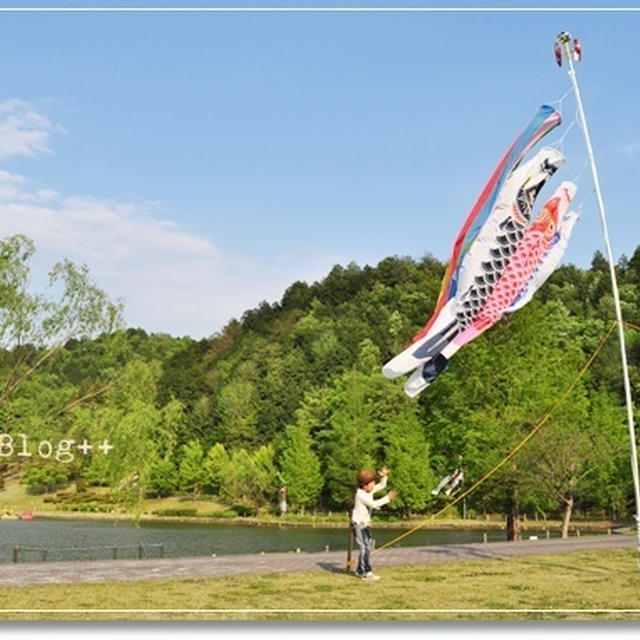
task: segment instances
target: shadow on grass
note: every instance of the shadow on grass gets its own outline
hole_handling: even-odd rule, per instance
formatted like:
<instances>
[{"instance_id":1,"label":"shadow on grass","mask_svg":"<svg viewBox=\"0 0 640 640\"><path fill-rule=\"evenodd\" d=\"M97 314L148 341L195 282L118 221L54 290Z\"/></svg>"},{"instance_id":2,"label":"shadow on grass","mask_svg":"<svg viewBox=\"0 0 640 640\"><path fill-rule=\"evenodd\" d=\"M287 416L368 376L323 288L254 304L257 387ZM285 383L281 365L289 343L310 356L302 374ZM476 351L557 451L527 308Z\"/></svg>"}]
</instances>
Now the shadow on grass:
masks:
<instances>
[{"instance_id":1,"label":"shadow on grass","mask_svg":"<svg viewBox=\"0 0 640 640\"><path fill-rule=\"evenodd\" d=\"M336 574L353 575L353 573L347 570L346 567L339 565L335 563L325 562L318 562L316 565L325 571Z\"/></svg>"},{"instance_id":2,"label":"shadow on grass","mask_svg":"<svg viewBox=\"0 0 640 640\"><path fill-rule=\"evenodd\" d=\"M445 546L437 546L409 548L405 547L388 548L379 550L380 555L386 552L388 558L395 552L397 556L406 555L406 562L413 564L440 563L448 561L470 559L491 559L496 560L504 557L501 553L488 549L483 549L476 546L458 545L447 545Z\"/></svg>"}]
</instances>

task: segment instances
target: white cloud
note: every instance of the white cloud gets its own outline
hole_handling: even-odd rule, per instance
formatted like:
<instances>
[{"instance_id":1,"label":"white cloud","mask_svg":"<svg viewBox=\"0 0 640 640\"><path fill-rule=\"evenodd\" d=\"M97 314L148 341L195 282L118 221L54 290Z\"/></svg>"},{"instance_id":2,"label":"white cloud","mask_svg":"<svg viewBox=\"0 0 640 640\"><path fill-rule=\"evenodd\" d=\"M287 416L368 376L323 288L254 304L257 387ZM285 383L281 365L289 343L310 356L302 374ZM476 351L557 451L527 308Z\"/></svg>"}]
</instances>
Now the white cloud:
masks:
<instances>
[{"instance_id":1,"label":"white cloud","mask_svg":"<svg viewBox=\"0 0 640 640\"><path fill-rule=\"evenodd\" d=\"M52 190L29 191L27 178L0 170L0 237L21 233L33 239L36 245L35 273L37 282L45 282L45 273L56 261L66 258L88 265L95 280L113 299L122 298L125 304L125 318L129 326L139 326L150 332L162 332L199 338L217 332L233 317L240 317L245 310L256 306L263 300L276 301L294 280L301 279L311 282L324 276L337 259L310 255L285 257L267 266L226 254L205 237L182 230L176 222L158 217L157 205L108 201L84 197L64 197Z\"/></svg>"},{"instance_id":2,"label":"white cloud","mask_svg":"<svg viewBox=\"0 0 640 640\"><path fill-rule=\"evenodd\" d=\"M24 190L25 178L5 173L0 174L0 233L3 237L15 233L21 233L33 239L38 253L37 265L42 271L64 257L88 265L95 279L111 296L125 298L125 316L130 324L139 325L148 330L205 334L213 332L224 321L219 311L209 300L219 296L216 292L224 282L220 275L231 268L228 262L210 242L194 234L187 233L158 219L145 206L129 203L109 202L85 198L62 198L56 194L30 193Z\"/></svg>"},{"instance_id":3,"label":"white cloud","mask_svg":"<svg viewBox=\"0 0 640 640\"><path fill-rule=\"evenodd\" d=\"M33 156L44 153L52 153L49 144L51 132L63 132L62 128L52 122L45 116L36 111L34 107L27 102L21 100L11 99L0 103L0 159L16 155L27 156Z\"/></svg>"},{"instance_id":4,"label":"white cloud","mask_svg":"<svg viewBox=\"0 0 640 640\"><path fill-rule=\"evenodd\" d=\"M162 332L199 338L217 332L233 317L240 317L245 310L256 306L263 300L274 301L280 298L286 287L296 280L312 281L321 278L337 260L306 252L302 255L282 257L268 265L225 253L204 236L184 231L177 222L161 217L158 203L122 202L61 194L52 189L33 189L25 176L0 170L0 237L21 233L34 240L37 251L33 266L35 286L44 286L47 271L58 261L67 258L88 266L95 281L114 299L124 299L126 324L141 327L150 332ZM19 100L0 102L0 158L49 152L50 133L61 129L27 103Z\"/></svg>"}]
</instances>

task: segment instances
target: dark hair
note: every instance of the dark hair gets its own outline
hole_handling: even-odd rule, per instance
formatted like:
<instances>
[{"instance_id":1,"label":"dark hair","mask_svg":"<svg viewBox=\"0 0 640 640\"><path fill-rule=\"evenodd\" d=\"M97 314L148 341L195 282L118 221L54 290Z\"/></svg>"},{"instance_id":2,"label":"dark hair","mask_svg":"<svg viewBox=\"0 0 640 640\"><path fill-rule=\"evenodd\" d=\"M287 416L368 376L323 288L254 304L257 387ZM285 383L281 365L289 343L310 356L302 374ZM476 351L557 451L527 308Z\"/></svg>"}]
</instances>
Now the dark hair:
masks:
<instances>
[{"instance_id":1,"label":"dark hair","mask_svg":"<svg viewBox=\"0 0 640 640\"><path fill-rule=\"evenodd\" d=\"M368 484L376 479L376 474L372 470L368 469L363 469L358 473L356 478L358 486L361 488Z\"/></svg>"}]
</instances>

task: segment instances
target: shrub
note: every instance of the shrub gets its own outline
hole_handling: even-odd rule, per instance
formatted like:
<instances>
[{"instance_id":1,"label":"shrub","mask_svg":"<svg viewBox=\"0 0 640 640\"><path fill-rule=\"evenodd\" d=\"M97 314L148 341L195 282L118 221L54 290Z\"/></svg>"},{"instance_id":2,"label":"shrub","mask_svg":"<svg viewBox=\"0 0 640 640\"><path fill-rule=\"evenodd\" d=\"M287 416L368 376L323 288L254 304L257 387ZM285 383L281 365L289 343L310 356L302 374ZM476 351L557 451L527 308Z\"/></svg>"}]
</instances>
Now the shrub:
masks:
<instances>
[{"instance_id":1,"label":"shrub","mask_svg":"<svg viewBox=\"0 0 640 640\"><path fill-rule=\"evenodd\" d=\"M155 515L162 516L197 516L197 508L168 508L166 509L161 509L151 512Z\"/></svg>"},{"instance_id":2,"label":"shrub","mask_svg":"<svg viewBox=\"0 0 640 640\"><path fill-rule=\"evenodd\" d=\"M249 506L240 504L238 505L233 505L233 510L238 516L243 517L247 517L256 515L256 508Z\"/></svg>"},{"instance_id":3,"label":"shrub","mask_svg":"<svg viewBox=\"0 0 640 640\"><path fill-rule=\"evenodd\" d=\"M238 513L233 509L228 509L224 511L219 511L211 513L211 517L222 518L227 518L229 519L238 517Z\"/></svg>"}]
</instances>

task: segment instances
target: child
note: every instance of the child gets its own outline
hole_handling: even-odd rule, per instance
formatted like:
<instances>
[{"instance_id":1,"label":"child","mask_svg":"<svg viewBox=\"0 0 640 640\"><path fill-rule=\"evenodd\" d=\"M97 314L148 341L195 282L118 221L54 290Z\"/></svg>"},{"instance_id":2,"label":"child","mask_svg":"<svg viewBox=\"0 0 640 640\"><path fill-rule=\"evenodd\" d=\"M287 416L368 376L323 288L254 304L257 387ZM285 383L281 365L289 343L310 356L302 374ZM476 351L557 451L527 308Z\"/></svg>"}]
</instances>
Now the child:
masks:
<instances>
[{"instance_id":1,"label":"child","mask_svg":"<svg viewBox=\"0 0 640 640\"><path fill-rule=\"evenodd\" d=\"M396 493L394 489L380 499L374 499L373 494L385 488L387 483L388 468L384 466L379 472L380 482L376 484L374 472L368 469L361 470L357 476L358 488L355 495L354 506L351 517L351 526L356 542L360 549L356 571L356 576L365 580L378 580L379 576L372 572L370 563L371 541L371 531L370 527L372 510L379 508L395 498Z\"/></svg>"}]
</instances>

